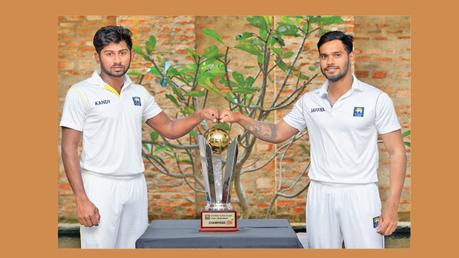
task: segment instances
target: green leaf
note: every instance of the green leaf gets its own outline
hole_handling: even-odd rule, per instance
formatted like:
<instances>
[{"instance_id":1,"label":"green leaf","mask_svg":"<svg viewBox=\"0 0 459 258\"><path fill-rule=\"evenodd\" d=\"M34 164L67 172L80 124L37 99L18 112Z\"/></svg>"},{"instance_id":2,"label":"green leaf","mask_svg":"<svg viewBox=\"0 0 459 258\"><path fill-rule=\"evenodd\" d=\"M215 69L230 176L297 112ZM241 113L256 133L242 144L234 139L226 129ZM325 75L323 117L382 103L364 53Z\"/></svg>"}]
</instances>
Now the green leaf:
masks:
<instances>
[{"instance_id":1,"label":"green leaf","mask_svg":"<svg viewBox=\"0 0 459 258\"><path fill-rule=\"evenodd\" d=\"M249 38L253 36L254 34L255 33L247 32L242 32L244 33L239 34L234 38L239 41L240 40L244 40Z\"/></svg>"},{"instance_id":2,"label":"green leaf","mask_svg":"<svg viewBox=\"0 0 459 258\"><path fill-rule=\"evenodd\" d=\"M277 32L282 35L286 35L297 36L298 29L295 25L284 23L279 23L279 25L277 28Z\"/></svg>"},{"instance_id":3,"label":"green leaf","mask_svg":"<svg viewBox=\"0 0 459 258\"><path fill-rule=\"evenodd\" d=\"M402 139L403 138L410 136L411 132L411 130L409 130L405 131L402 135Z\"/></svg>"},{"instance_id":4,"label":"green leaf","mask_svg":"<svg viewBox=\"0 0 459 258\"><path fill-rule=\"evenodd\" d=\"M133 46L132 49L133 51L144 58L144 60L151 62L151 60L148 55L146 55L140 47L141 46Z\"/></svg>"},{"instance_id":5,"label":"green leaf","mask_svg":"<svg viewBox=\"0 0 459 258\"><path fill-rule=\"evenodd\" d=\"M203 76L198 79L198 84L202 87L210 91L211 92L220 96L225 96L214 86L213 86L211 82L209 77L203 77Z\"/></svg>"},{"instance_id":6,"label":"green leaf","mask_svg":"<svg viewBox=\"0 0 459 258\"><path fill-rule=\"evenodd\" d=\"M409 142L404 142L404 143L407 147L411 147L411 143Z\"/></svg>"},{"instance_id":7,"label":"green leaf","mask_svg":"<svg viewBox=\"0 0 459 258\"><path fill-rule=\"evenodd\" d=\"M186 96L197 97L201 97L205 96L205 92L199 91L188 91L190 92L186 92L185 95Z\"/></svg>"},{"instance_id":8,"label":"green leaf","mask_svg":"<svg viewBox=\"0 0 459 258\"><path fill-rule=\"evenodd\" d=\"M179 100L184 100L183 94L180 91L174 84L171 84L171 89L172 89L174 94L176 95Z\"/></svg>"},{"instance_id":9,"label":"green leaf","mask_svg":"<svg viewBox=\"0 0 459 258\"><path fill-rule=\"evenodd\" d=\"M314 71L318 68L316 66L312 65L313 66L309 66L308 68L310 71Z\"/></svg>"},{"instance_id":10,"label":"green leaf","mask_svg":"<svg viewBox=\"0 0 459 258\"><path fill-rule=\"evenodd\" d=\"M222 79L220 80L219 81L219 82L226 86L229 86L228 81L226 79ZM238 83L236 81L232 80L230 80L230 85L232 86L236 86Z\"/></svg>"},{"instance_id":11,"label":"green leaf","mask_svg":"<svg viewBox=\"0 0 459 258\"><path fill-rule=\"evenodd\" d=\"M230 92L226 92L224 96L225 98L225 99L234 104L237 104L237 100L235 96L233 96Z\"/></svg>"},{"instance_id":12,"label":"green leaf","mask_svg":"<svg viewBox=\"0 0 459 258\"><path fill-rule=\"evenodd\" d=\"M273 16L263 16L264 19L266 24L267 24L267 27L270 28L273 23Z\"/></svg>"},{"instance_id":13,"label":"green leaf","mask_svg":"<svg viewBox=\"0 0 459 258\"><path fill-rule=\"evenodd\" d=\"M294 54L294 52L290 51L284 53L284 58L289 58L293 56Z\"/></svg>"},{"instance_id":14,"label":"green leaf","mask_svg":"<svg viewBox=\"0 0 459 258\"><path fill-rule=\"evenodd\" d=\"M295 19L296 24L299 25L303 19L303 17L301 16L296 16Z\"/></svg>"},{"instance_id":15,"label":"green leaf","mask_svg":"<svg viewBox=\"0 0 459 258\"><path fill-rule=\"evenodd\" d=\"M190 114L194 113L194 109L193 108L189 106L185 106L182 110L182 113L185 115L192 115Z\"/></svg>"},{"instance_id":16,"label":"green leaf","mask_svg":"<svg viewBox=\"0 0 459 258\"><path fill-rule=\"evenodd\" d=\"M343 24L344 22L344 20L339 16L329 16L325 17L321 17L320 19L320 23L323 25L338 24Z\"/></svg>"},{"instance_id":17,"label":"green leaf","mask_svg":"<svg viewBox=\"0 0 459 258\"><path fill-rule=\"evenodd\" d=\"M258 91L258 89L253 87L234 87L232 91L233 93L240 94L252 94Z\"/></svg>"},{"instance_id":18,"label":"green leaf","mask_svg":"<svg viewBox=\"0 0 459 258\"><path fill-rule=\"evenodd\" d=\"M301 74L300 72L299 77L304 80L309 80L309 77L305 75L302 73Z\"/></svg>"},{"instance_id":19,"label":"green leaf","mask_svg":"<svg viewBox=\"0 0 459 258\"><path fill-rule=\"evenodd\" d=\"M255 78L254 78L250 76L246 78L245 85L249 87L251 87L255 81Z\"/></svg>"},{"instance_id":20,"label":"green leaf","mask_svg":"<svg viewBox=\"0 0 459 258\"><path fill-rule=\"evenodd\" d=\"M153 35L151 36L150 36L146 43L146 51L149 56L155 48L156 44L156 39Z\"/></svg>"},{"instance_id":21,"label":"green leaf","mask_svg":"<svg viewBox=\"0 0 459 258\"><path fill-rule=\"evenodd\" d=\"M302 30L306 33L310 31L311 24L307 22L305 22L302 26Z\"/></svg>"},{"instance_id":22,"label":"green leaf","mask_svg":"<svg viewBox=\"0 0 459 258\"><path fill-rule=\"evenodd\" d=\"M282 49L278 48L272 48L273 52L280 57L284 56L282 55L284 54Z\"/></svg>"},{"instance_id":23,"label":"green leaf","mask_svg":"<svg viewBox=\"0 0 459 258\"><path fill-rule=\"evenodd\" d=\"M178 107L180 106L177 99L176 100L175 96L168 94L166 94L166 98L170 100Z\"/></svg>"},{"instance_id":24,"label":"green leaf","mask_svg":"<svg viewBox=\"0 0 459 258\"><path fill-rule=\"evenodd\" d=\"M203 31L203 33L207 36L212 38L223 44L224 44L224 43L221 37L215 30L208 28L204 28Z\"/></svg>"},{"instance_id":25,"label":"green leaf","mask_svg":"<svg viewBox=\"0 0 459 258\"><path fill-rule=\"evenodd\" d=\"M145 143L144 142L143 147L146 148L149 153L153 152L152 151L152 144L150 143Z\"/></svg>"},{"instance_id":26,"label":"green leaf","mask_svg":"<svg viewBox=\"0 0 459 258\"><path fill-rule=\"evenodd\" d=\"M287 72L288 68L288 65L280 58L276 58L276 63L281 70L285 72Z\"/></svg>"},{"instance_id":27,"label":"green leaf","mask_svg":"<svg viewBox=\"0 0 459 258\"><path fill-rule=\"evenodd\" d=\"M192 73L194 75L196 68L196 64L193 63L191 64L181 66L177 66L176 68L179 72L183 74L184 73Z\"/></svg>"},{"instance_id":28,"label":"green leaf","mask_svg":"<svg viewBox=\"0 0 459 258\"><path fill-rule=\"evenodd\" d=\"M207 58L207 59L211 59L215 58L219 55L219 51L217 46L213 45L212 45L208 47L204 50L204 52L203 56Z\"/></svg>"},{"instance_id":29,"label":"green leaf","mask_svg":"<svg viewBox=\"0 0 459 258\"><path fill-rule=\"evenodd\" d=\"M171 68L170 66L166 73L169 76L175 76L180 74L180 73L176 68L171 66Z\"/></svg>"},{"instance_id":30,"label":"green leaf","mask_svg":"<svg viewBox=\"0 0 459 258\"><path fill-rule=\"evenodd\" d=\"M162 76L161 75L159 71L155 66L151 66L150 68L150 72L151 74L156 76L158 77Z\"/></svg>"},{"instance_id":31,"label":"green leaf","mask_svg":"<svg viewBox=\"0 0 459 258\"><path fill-rule=\"evenodd\" d=\"M205 67L205 70L201 71L207 76L212 77L221 77L225 75L225 72L223 64L219 63L220 64L215 64L213 63Z\"/></svg>"},{"instance_id":32,"label":"green leaf","mask_svg":"<svg viewBox=\"0 0 459 258\"><path fill-rule=\"evenodd\" d=\"M133 45L135 46L132 46L132 50L136 53L140 55L145 55L145 54L141 48L141 47L137 45Z\"/></svg>"},{"instance_id":33,"label":"green leaf","mask_svg":"<svg viewBox=\"0 0 459 258\"><path fill-rule=\"evenodd\" d=\"M268 33L267 29L260 29L260 33L259 31L260 36L263 40L267 40L266 39L268 35Z\"/></svg>"},{"instance_id":34,"label":"green leaf","mask_svg":"<svg viewBox=\"0 0 459 258\"><path fill-rule=\"evenodd\" d=\"M286 46L285 45L285 42L282 37L282 35L278 34L273 34L272 39L282 47Z\"/></svg>"},{"instance_id":35,"label":"green leaf","mask_svg":"<svg viewBox=\"0 0 459 258\"><path fill-rule=\"evenodd\" d=\"M321 18L321 16L308 16L310 23L316 23L316 24L320 22Z\"/></svg>"},{"instance_id":36,"label":"green leaf","mask_svg":"<svg viewBox=\"0 0 459 258\"><path fill-rule=\"evenodd\" d=\"M280 20L281 20L282 23L293 25L293 23L290 17L288 16L282 16Z\"/></svg>"},{"instance_id":37,"label":"green leaf","mask_svg":"<svg viewBox=\"0 0 459 258\"><path fill-rule=\"evenodd\" d=\"M150 133L151 142L152 141L154 143L156 143L158 138L159 138L159 134L160 136L159 132L158 132L154 130Z\"/></svg>"},{"instance_id":38,"label":"green leaf","mask_svg":"<svg viewBox=\"0 0 459 258\"><path fill-rule=\"evenodd\" d=\"M261 50L256 46L252 44L244 43L240 43L235 46L235 48L236 48L254 55L261 55Z\"/></svg>"},{"instance_id":39,"label":"green leaf","mask_svg":"<svg viewBox=\"0 0 459 258\"><path fill-rule=\"evenodd\" d=\"M267 24L265 20L262 16L250 16L252 17L247 17L247 21L252 25L258 28L267 30L268 28Z\"/></svg>"},{"instance_id":40,"label":"green leaf","mask_svg":"<svg viewBox=\"0 0 459 258\"><path fill-rule=\"evenodd\" d=\"M193 58L194 58L198 55L194 49L190 48L186 48L186 50L189 56Z\"/></svg>"},{"instance_id":41,"label":"green leaf","mask_svg":"<svg viewBox=\"0 0 459 258\"><path fill-rule=\"evenodd\" d=\"M219 123L213 126L216 128L221 129L226 131L230 131L230 125L226 123Z\"/></svg>"},{"instance_id":42,"label":"green leaf","mask_svg":"<svg viewBox=\"0 0 459 258\"><path fill-rule=\"evenodd\" d=\"M257 58L258 63L262 68L264 64L264 56L262 55L258 55Z\"/></svg>"},{"instance_id":43,"label":"green leaf","mask_svg":"<svg viewBox=\"0 0 459 258\"><path fill-rule=\"evenodd\" d=\"M189 133L190 137L195 138L197 136L197 132L195 130L191 130Z\"/></svg>"},{"instance_id":44,"label":"green leaf","mask_svg":"<svg viewBox=\"0 0 459 258\"><path fill-rule=\"evenodd\" d=\"M234 71L232 74L233 77L239 85L243 85L244 84L244 80L243 76L240 72Z\"/></svg>"},{"instance_id":45,"label":"green leaf","mask_svg":"<svg viewBox=\"0 0 459 258\"><path fill-rule=\"evenodd\" d=\"M128 74L130 76L131 76L135 77L140 76L144 74L138 71L129 71Z\"/></svg>"}]
</instances>

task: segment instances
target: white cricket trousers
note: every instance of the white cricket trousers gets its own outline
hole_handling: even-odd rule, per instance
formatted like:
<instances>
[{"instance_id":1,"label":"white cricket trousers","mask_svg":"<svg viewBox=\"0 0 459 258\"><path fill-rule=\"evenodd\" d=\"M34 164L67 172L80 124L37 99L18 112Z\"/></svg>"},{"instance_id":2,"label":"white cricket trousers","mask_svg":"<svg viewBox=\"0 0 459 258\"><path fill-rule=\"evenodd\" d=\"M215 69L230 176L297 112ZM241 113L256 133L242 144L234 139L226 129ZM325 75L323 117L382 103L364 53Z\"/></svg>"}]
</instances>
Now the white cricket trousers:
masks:
<instances>
[{"instance_id":1,"label":"white cricket trousers","mask_svg":"<svg viewBox=\"0 0 459 258\"><path fill-rule=\"evenodd\" d=\"M88 227L80 226L81 248L135 248L135 241L144 233L148 226L148 201L146 181L143 173L134 176L124 177L117 177L101 175L83 170L82 177L86 193L91 202L98 208L101 218L98 226Z\"/></svg>"},{"instance_id":2,"label":"white cricket trousers","mask_svg":"<svg viewBox=\"0 0 459 258\"><path fill-rule=\"evenodd\" d=\"M315 181L311 181L309 188L307 197L306 218L308 243L310 248L342 248L343 241L345 248L384 248L384 236L376 232L377 221L381 213L381 203L377 183L363 184L334 184Z\"/></svg>"}]
</instances>

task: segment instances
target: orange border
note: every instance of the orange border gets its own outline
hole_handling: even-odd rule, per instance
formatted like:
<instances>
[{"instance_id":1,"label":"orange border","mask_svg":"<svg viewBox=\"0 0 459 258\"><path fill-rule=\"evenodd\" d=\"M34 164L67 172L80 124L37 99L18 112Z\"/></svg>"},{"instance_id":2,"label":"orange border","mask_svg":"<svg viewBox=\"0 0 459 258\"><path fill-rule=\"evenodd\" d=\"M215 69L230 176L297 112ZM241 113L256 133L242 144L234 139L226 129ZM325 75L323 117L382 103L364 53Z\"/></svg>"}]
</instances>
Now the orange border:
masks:
<instances>
[{"instance_id":1,"label":"orange border","mask_svg":"<svg viewBox=\"0 0 459 258\"><path fill-rule=\"evenodd\" d=\"M457 160L456 149L457 115L454 110L458 88L455 77L457 73L456 44L457 33L454 27L457 8L452 5L453 1L439 0L434 2L389 0L383 1L326 1L274 0L254 1L236 0L221 2L207 0L181 1L94 1L82 0L76 3L37 1L32 3L24 1L13 1L3 6L2 25L2 75L3 88L1 105L2 115L2 223L2 251L5 257L125 257L130 254L139 257L157 257L174 255L180 257L252 257L256 255L266 257L323 257L328 256L375 257L379 256L402 257L419 257L423 255L430 257L452 257L456 252L456 192L458 179L457 166L451 162ZM202 15L309 14L358 15L408 15L412 17L412 163L413 185L411 248L391 250L273 250L267 249L245 250L199 250L78 250L57 248L57 201L56 186L58 159L57 137L58 133L56 30L58 15L82 15L99 14L122 15L130 14L167 15Z\"/></svg>"}]
</instances>

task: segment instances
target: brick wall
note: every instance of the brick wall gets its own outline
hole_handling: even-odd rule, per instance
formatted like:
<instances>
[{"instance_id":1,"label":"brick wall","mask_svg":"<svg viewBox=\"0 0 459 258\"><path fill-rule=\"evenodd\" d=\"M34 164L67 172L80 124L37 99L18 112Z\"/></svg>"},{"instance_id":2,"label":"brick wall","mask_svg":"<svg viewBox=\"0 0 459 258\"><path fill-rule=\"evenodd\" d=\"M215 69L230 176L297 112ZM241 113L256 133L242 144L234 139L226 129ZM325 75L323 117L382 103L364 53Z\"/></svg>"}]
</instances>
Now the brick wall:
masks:
<instances>
[{"instance_id":1,"label":"brick wall","mask_svg":"<svg viewBox=\"0 0 459 258\"><path fill-rule=\"evenodd\" d=\"M389 94L394 103L399 119L403 131L411 129L411 34L410 17L406 16L402 17L392 16L386 17L376 16L378 17L358 16L355 19L355 48L356 54L355 73L360 79L377 87ZM379 174L381 199L385 200L389 192L389 162L388 155L384 148L383 144L380 144L380 165ZM411 184L411 154L408 148L408 163L407 176L401 198L400 212L401 218L408 219L410 214L411 206L411 198L410 194Z\"/></svg>"},{"instance_id":2,"label":"brick wall","mask_svg":"<svg viewBox=\"0 0 459 258\"><path fill-rule=\"evenodd\" d=\"M134 44L142 45L151 34L157 37L157 48L174 64L183 64L189 62L184 54L187 47L195 48L199 51L209 44L216 43L201 34L201 29L206 28L213 28L221 34L225 42L234 43L234 36L251 28L246 25L244 17L147 16L65 16L58 19L58 73L59 106L61 111L65 93L71 85L88 77L97 66L93 57L92 37L99 27L110 24L116 24L126 26L132 29ZM345 16L345 24L332 26L328 29L340 29L354 34L357 59L355 70L359 78L384 90L393 98L403 127L410 128L410 23L409 17L361 17ZM149 192L149 219L162 218L195 218L202 207L203 195L194 193L183 181L160 174L146 161L146 175ZM244 175L242 181L248 197L250 206L254 208L252 217L264 217L274 192L274 185L279 182L279 160L275 160L262 170ZM58 212L60 220L74 220L76 213L72 193L60 162L59 171L58 192L59 208ZM294 199L279 198L276 202L273 216L289 218L293 221L304 221L305 192ZM308 160L301 153L300 143L307 144L307 135L297 144L293 146L289 156L284 157L283 185L294 179L305 165ZM160 86L157 80L146 76L143 85L152 92L165 112L170 115L175 114L174 106L163 97L168 90ZM317 59L316 44L318 35L306 42L306 47L299 62L306 72L309 65L316 63ZM388 156L381 147L380 187L382 199L386 197L388 182ZM410 172L402 197L402 205L399 211L409 214L410 208ZM255 150L256 156L265 157L278 146L258 141ZM141 57L137 57L132 61L131 70L141 71L148 65ZM276 92L282 79L281 74L277 72L269 90L272 95ZM232 62L234 66L254 62L237 54ZM289 110L274 113L268 120L277 122ZM218 107L221 100L212 96L209 106ZM309 89L317 88L325 80L320 76ZM148 137L150 129L144 126L144 136ZM169 162L170 169L174 171L175 165ZM233 194L237 209L237 197ZM306 182L307 178L303 178L302 183ZM233 133L238 133L237 127Z\"/></svg>"}]
</instances>

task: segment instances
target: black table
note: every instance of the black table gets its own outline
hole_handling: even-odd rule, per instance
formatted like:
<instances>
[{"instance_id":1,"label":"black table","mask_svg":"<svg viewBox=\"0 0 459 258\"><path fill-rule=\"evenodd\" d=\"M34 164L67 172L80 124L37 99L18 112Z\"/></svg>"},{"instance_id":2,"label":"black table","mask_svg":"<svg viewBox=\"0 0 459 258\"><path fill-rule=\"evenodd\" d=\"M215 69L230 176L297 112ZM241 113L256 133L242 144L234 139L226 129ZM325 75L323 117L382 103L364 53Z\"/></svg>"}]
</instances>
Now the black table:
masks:
<instances>
[{"instance_id":1,"label":"black table","mask_svg":"<svg viewBox=\"0 0 459 258\"><path fill-rule=\"evenodd\" d=\"M151 223L145 232L136 242L136 248L303 248L296 234L291 227L287 219L242 219L238 221L239 232L199 232L200 220L156 220Z\"/></svg>"}]
</instances>

